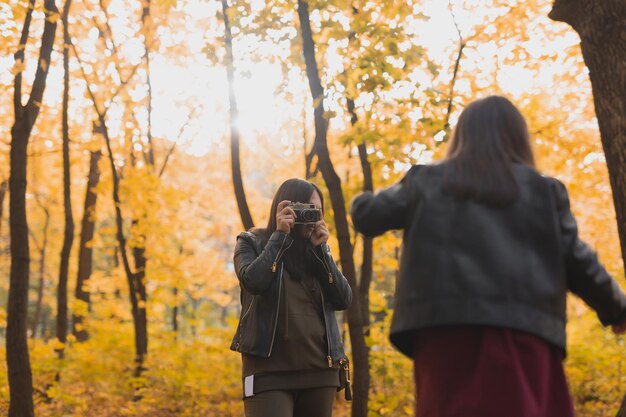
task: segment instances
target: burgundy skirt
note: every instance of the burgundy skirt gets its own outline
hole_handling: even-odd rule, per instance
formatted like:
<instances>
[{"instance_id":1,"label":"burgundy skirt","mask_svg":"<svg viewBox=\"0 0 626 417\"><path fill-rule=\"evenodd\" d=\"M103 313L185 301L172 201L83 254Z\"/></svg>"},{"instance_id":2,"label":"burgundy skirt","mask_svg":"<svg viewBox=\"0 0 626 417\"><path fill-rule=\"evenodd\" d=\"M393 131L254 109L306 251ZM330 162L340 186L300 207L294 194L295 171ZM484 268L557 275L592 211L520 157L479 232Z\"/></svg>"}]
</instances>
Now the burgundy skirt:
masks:
<instances>
[{"instance_id":1,"label":"burgundy skirt","mask_svg":"<svg viewBox=\"0 0 626 417\"><path fill-rule=\"evenodd\" d=\"M416 417L574 417L573 407L562 365L563 351L532 334L508 329L482 326L447 326L423 329L416 332L414 348L414 374L416 386Z\"/></svg>"}]
</instances>

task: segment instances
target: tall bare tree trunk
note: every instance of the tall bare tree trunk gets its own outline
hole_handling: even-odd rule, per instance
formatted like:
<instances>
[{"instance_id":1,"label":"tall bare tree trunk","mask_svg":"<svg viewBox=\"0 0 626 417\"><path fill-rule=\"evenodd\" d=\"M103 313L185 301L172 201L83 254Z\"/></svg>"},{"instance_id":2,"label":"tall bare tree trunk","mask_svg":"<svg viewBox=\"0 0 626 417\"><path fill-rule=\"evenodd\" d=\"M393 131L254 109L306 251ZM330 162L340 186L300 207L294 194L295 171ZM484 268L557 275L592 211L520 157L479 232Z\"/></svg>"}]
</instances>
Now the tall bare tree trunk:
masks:
<instances>
[{"instance_id":1,"label":"tall bare tree trunk","mask_svg":"<svg viewBox=\"0 0 626 417\"><path fill-rule=\"evenodd\" d=\"M40 46L38 63L32 89L26 105L22 105L22 71L17 72L14 79L14 106L15 122L11 131L12 138L10 153L10 214L11 259L10 282L7 316L6 349L10 395L9 417L32 417L34 413L32 394L32 379L27 340L27 319L29 280L29 267L30 259L26 210L27 160L27 149L31 132L40 110L54 42L58 12L54 0L44 0L44 9L46 17ZM26 47L35 0L30 0L25 19L17 51L14 56L15 62L19 65L24 62Z\"/></svg>"},{"instance_id":2,"label":"tall bare tree trunk","mask_svg":"<svg viewBox=\"0 0 626 417\"><path fill-rule=\"evenodd\" d=\"M71 40L69 35L68 22L69 11L71 6L71 0L66 0L62 15L64 42L63 52L64 86L62 108L62 130L63 176L64 212L65 225L64 232L64 239L60 259L60 264L59 277L57 291L57 311L56 334L57 339L64 345L67 338L68 317L67 296L67 285L69 270L69 260L74 238L74 225L71 202L71 180L69 146L70 139L69 134L68 108L69 102L69 45ZM58 355L62 358L64 354L64 348L59 348Z\"/></svg>"},{"instance_id":3,"label":"tall bare tree trunk","mask_svg":"<svg viewBox=\"0 0 626 417\"><path fill-rule=\"evenodd\" d=\"M116 236L119 247L119 251L129 288L129 295L134 328L135 348L135 374L141 371L143 362L147 352L148 336L147 329L145 287L142 282L137 282L137 274L133 274L127 252L127 242L124 232L124 220L121 208L122 207L119 193L120 179L116 166L110 138L106 122L106 114L108 109L101 110L99 106L86 74L83 63L77 50L72 43L74 53L79 63L86 82L87 91L97 115L99 128L105 141L112 178L112 194L114 205L117 231ZM139 66L135 66L128 78L119 85L113 97L117 95L133 76Z\"/></svg>"},{"instance_id":4,"label":"tall bare tree trunk","mask_svg":"<svg viewBox=\"0 0 626 417\"><path fill-rule=\"evenodd\" d=\"M141 366L147 353L147 323L145 310L146 308L145 301L142 297L142 290L139 282L137 282L137 275L132 271L127 252L127 241L125 236L123 227L124 221L121 209L121 202L119 194L119 184L120 180L116 167L110 139L103 114L99 113L99 121L103 129L103 135L105 139L113 183L113 199L115 208L116 220L117 234L116 234L123 266L126 275L129 288L129 294L134 327L136 372Z\"/></svg>"},{"instance_id":5,"label":"tall bare tree trunk","mask_svg":"<svg viewBox=\"0 0 626 417\"><path fill-rule=\"evenodd\" d=\"M315 54L315 45L312 35L307 1L298 0L298 11L307 76L314 105L315 135L315 152L318 157L318 166L329 192L333 209L339 247L341 268L351 287L354 296L353 301L347 312L354 367L354 400L352 404L352 417L367 417L367 412L369 381L369 369L358 288L356 281L356 271L344 197L341 185L341 181L335 170L328 151L327 142L327 121L324 116L323 102L324 92L320 79Z\"/></svg>"},{"instance_id":6,"label":"tall bare tree trunk","mask_svg":"<svg viewBox=\"0 0 626 417\"><path fill-rule=\"evenodd\" d=\"M369 291L371 284L373 265L373 239L365 236L363 238L362 258L361 271L359 285L359 295L361 306L361 316L365 334L369 336L370 314ZM366 143L363 141L357 145L359 159L363 175L363 192L368 191L373 192L373 178L371 166L368 159L367 148ZM355 128L358 122L358 116L356 112L354 97L347 96L346 98L348 111L352 127ZM356 37L355 31L351 30L348 37L349 48ZM352 5L352 14L354 18L359 14L359 9L354 5ZM369 347L367 347L367 356L369 362ZM345 90L350 91L350 90L347 85Z\"/></svg>"},{"instance_id":7,"label":"tall bare tree trunk","mask_svg":"<svg viewBox=\"0 0 626 417\"><path fill-rule=\"evenodd\" d=\"M92 255L93 252L91 243L94 237L95 225L95 216L97 200L97 196L96 187L100 179L99 162L102 154L100 150L90 152L90 164L85 196L83 215L81 225L80 245L79 246L77 280L75 290L75 299L84 303L90 308L90 294L86 288L86 283L92 272L92 266L93 262ZM78 341L85 341L88 337L88 332L84 325L82 314L74 313L72 321L73 325L72 332Z\"/></svg>"},{"instance_id":8,"label":"tall bare tree trunk","mask_svg":"<svg viewBox=\"0 0 626 417\"><path fill-rule=\"evenodd\" d=\"M363 237L362 261L359 285L359 295L361 306L361 316L365 334L369 336L369 330L370 322L369 317L370 313L369 302L369 291L371 284L373 265L373 239L368 237ZM361 141L357 146L361 168L363 173L363 192L368 191L373 192L373 178L371 166L368 159L366 143ZM356 113L354 100L351 98L347 98L347 105L348 111L351 116L351 123L353 127L357 124L358 118ZM368 359L369 361L369 348L367 348Z\"/></svg>"},{"instance_id":9,"label":"tall bare tree trunk","mask_svg":"<svg viewBox=\"0 0 626 417\"><path fill-rule=\"evenodd\" d=\"M138 240L142 245L132 247L132 252L134 260L135 268L133 280L139 304L144 308L138 308L134 317L136 331L137 351L142 353L137 355L134 375L137 377L141 375L143 369L144 360L148 347L147 318L147 308L146 272L148 260L146 256L146 236L141 235ZM146 62L146 83L148 91L147 98L147 108L148 112L147 129L147 144L148 148L147 152L144 151L145 160L150 173L153 174L155 167L155 160L154 145L152 135L152 92L150 60L151 16L151 0L142 0L143 5L142 10L142 25L144 33L144 58ZM133 219L132 224L134 228L140 221L140 219Z\"/></svg>"},{"instance_id":10,"label":"tall bare tree trunk","mask_svg":"<svg viewBox=\"0 0 626 417\"><path fill-rule=\"evenodd\" d=\"M40 246L35 239L35 245L39 252L39 256L38 279L36 305L31 328L31 337L35 339L41 318L44 294L45 286L45 273L46 255L48 239L48 234L50 215L49 210L42 205L45 216L42 241Z\"/></svg>"},{"instance_id":11,"label":"tall bare tree trunk","mask_svg":"<svg viewBox=\"0 0 626 417\"><path fill-rule=\"evenodd\" d=\"M626 52L626 2L622 0L555 0L549 16L553 20L567 23L579 34L584 61L589 70L596 113L612 189L622 256L626 267ZM625 394L618 416L626 416L626 396Z\"/></svg>"},{"instance_id":12,"label":"tall bare tree trunk","mask_svg":"<svg viewBox=\"0 0 626 417\"><path fill-rule=\"evenodd\" d=\"M238 121L238 108L235 94L234 83L234 61L232 41L232 33L228 14L229 8L227 0L221 0L222 6L225 35L226 59L226 64L229 94L230 112L231 150L231 170L234 189L237 203L241 219L245 230L254 227L253 219L249 209L244 189L240 163L240 147Z\"/></svg>"}]
</instances>

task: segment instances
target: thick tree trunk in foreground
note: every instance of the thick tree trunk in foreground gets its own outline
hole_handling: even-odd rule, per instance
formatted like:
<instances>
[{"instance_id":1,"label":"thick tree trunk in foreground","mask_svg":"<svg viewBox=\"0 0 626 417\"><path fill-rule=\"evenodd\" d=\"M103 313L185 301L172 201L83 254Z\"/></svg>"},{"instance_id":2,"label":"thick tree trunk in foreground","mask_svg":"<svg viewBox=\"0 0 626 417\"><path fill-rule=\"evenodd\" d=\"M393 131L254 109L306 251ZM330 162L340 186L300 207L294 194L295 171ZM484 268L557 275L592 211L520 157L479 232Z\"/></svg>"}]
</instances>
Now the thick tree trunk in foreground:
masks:
<instances>
[{"instance_id":1,"label":"thick tree trunk in foreground","mask_svg":"<svg viewBox=\"0 0 626 417\"><path fill-rule=\"evenodd\" d=\"M556 0L548 17L555 20L570 24L581 38L581 47L585 63L589 69L595 108L612 188L618 226L622 255L626 260L626 52L626 3L622 0Z\"/></svg>"},{"instance_id":2,"label":"thick tree trunk in foreground","mask_svg":"<svg viewBox=\"0 0 626 417\"><path fill-rule=\"evenodd\" d=\"M303 43L303 51L306 67L306 71L314 105L315 135L315 152L318 157L318 166L328 189L334 213L334 217L339 245L340 261L342 271L348 280L353 293L353 301L347 312L354 368L353 386L354 390L354 399L352 403L352 417L367 417L369 381L369 368L363 326L358 288L356 281L356 271L353 256L353 247L351 241L344 196L341 186L341 181L335 170L328 151L327 142L327 121L324 116L323 102L324 92L320 79L315 54L315 46L312 35L307 1L298 0L298 12Z\"/></svg>"},{"instance_id":3,"label":"thick tree trunk in foreground","mask_svg":"<svg viewBox=\"0 0 626 417\"><path fill-rule=\"evenodd\" d=\"M97 200L97 193L95 189L99 182L100 178L100 173L98 165L102 154L100 150L90 152L90 165L85 195L83 216L81 224L81 230L78 260L78 268L75 295L76 300L83 302L89 309L90 305L90 294L86 288L86 283L92 272L92 254L93 252L91 243L94 237L95 225L95 216ZM75 313L72 320L73 326L72 332L78 341L85 341L88 337L88 331L84 326L82 313L80 314ZM84 308L79 309L84 312Z\"/></svg>"},{"instance_id":4,"label":"thick tree trunk in foreground","mask_svg":"<svg viewBox=\"0 0 626 417\"><path fill-rule=\"evenodd\" d=\"M22 105L22 71L17 71L14 81L14 105L15 123L11 129L10 170L9 188L10 192L10 218L11 256L10 283L7 313L6 350L10 396L9 417L30 417L34 415L32 379L27 340L27 319L29 280L29 265L30 261L26 207L27 163L27 149L31 132L40 110L54 42L58 12L54 0L45 0L44 5L46 17L42 36L37 68L30 96L26 105ZM30 0L18 48L14 56L17 65L24 62L24 53L36 0Z\"/></svg>"},{"instance_id":5,"label":"thick tree trunk in foreground","mask_svg":"<svg viewBox=\"0 0 626 417\"><path fill-rule=\"evenodd\" d=\"M255 226L250 212L245 193L241 171L240 158L240 147L238 121L238 108L235 94L234 83L234 58L233 53L231 28L228 14L229 8L227 0L221 0L222 5L225 34L226 60L226 64L229 94L230 112L231 154L231 170L234 189L236 200L241 218L245 231Z\"/></svg>"},{"instance_id":6,"label":"thick tree trunk in foreground","mask_svg":"<svg viewBox=\"0 0 626 417\"><path fill-rule=\"evenodd\" d=\"M69 260L74 238L74 225L71 202L71 180L69 146L70 139L69 134L68 108L69 102L69 45L71 41L68 28L68 17L71 4L71 0L66 0L64 7L62 16L64 40L63 55L64 81L64 86L62 108L62 130L63 178L64 212L65 227L64 228L64 239L60 259L60 264L59 277L57 289L57 310L56 337L61 343L65 344L67 338L68 318L67 295L67 286L69 270ZM63 357L64 353L64 348L58 350L58 356Z\"/></svg>"},{"instance_id":7,"label":"thick tree trunk in foreground","mask_svg":"<svg viewBox=\"0 0 626 417\"><path fill-rule=\"evenodd\" d=\"M598 122L612 189L622 256L626 264L626 48L626 2L622 0L556 0L549 15L551 19L569 24L580 35L582 52L585 63L589 70L593 94L595 110ZM626 397L617 416L626 416Z\"/></svg>"}]
</instances>

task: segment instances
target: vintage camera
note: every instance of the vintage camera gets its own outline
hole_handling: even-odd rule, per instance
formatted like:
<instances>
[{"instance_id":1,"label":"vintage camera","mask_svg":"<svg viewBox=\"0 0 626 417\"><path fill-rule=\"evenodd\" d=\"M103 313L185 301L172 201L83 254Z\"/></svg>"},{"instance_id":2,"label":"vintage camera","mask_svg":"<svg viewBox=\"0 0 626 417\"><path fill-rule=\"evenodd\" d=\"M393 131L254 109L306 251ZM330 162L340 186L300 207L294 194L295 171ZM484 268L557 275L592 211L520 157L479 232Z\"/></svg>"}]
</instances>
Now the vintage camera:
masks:
<instances>
[{"instance_id":1,"label":"vintage camera","mask_svg":"<svg viewBox=\"0 0 626 417\"><path fill-rule=\"evenodd\" d=\"M305 203L292 203L288 205L296 214L295 224L306 224L315 223L321 219L321 211L317 208L315 204Z\"/></svg>"}]
</instances>

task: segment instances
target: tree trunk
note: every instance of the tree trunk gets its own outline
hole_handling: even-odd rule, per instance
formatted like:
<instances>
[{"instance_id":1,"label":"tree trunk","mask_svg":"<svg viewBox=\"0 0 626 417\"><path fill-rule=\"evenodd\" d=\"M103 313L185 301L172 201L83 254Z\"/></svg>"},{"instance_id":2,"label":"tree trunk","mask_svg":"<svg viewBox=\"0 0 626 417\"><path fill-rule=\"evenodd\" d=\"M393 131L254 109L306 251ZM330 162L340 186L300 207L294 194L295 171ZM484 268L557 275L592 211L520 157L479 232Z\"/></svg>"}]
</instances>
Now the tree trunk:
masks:
<instances>
[{"instance_id":1,"label":"tree trunk","mask_svg":"<svg viewBox=\"0 0 626 417\"><path fill-rule=\"evenodd\" d=\"M229 94L230 112L231 150L231 171L235 195L240 215L244 229L248 230L254 226L253 218L250 212L245 193L241 171L240 160L238 117L238 108L235 94L234 83L234 60L232 42L232 36L228 13L228 4L227 0L221 0L222 5L225 36L226 58L226 64Z\"/></svg>"},{"instance_id":2,"label":"tree trunk","mask_svg":"<svg viewBox=\"0 0 626 417\"><path fill-rule=\"evenodd\" d=\"M144 35L144 58L146 62L146 83L148 92L147 97L147 125L148 123L147 132L148 151L145 157L149 166L154 167L155 163L154 145L151 131L152 125L152 87L151 80L150 57L150 43L152 31L151 13L150 8L151 4L151 0L142 0L143 5L142 12L142 24Z\"/></svg>"},{"instance_id":3,"label":"tree trunk","mask_svg":"<svg viewBox=\"0 0 626 417\"><path fill-rule=\"evenodd\" d=\"M137 308L133 315L134 319L136 348L137 352L135 374L136 377L140 376L143 370L143 366L144 358L147 353L148 349L147 316L147 295L145 281L145 273L147 262L145 255L145 247L136 247L132 249L135 262L135 272L133 277L135 290L137 294Z\"/></svg>"},{"instance_id":4,"label":"tree trunk","mask_svg":"<svg viewBox=\"0 0 626 417\"><path fill-rule=\"evenodd\" d=\"M43 231L43 238L41 246L39 248L39 264L37 294L36 305L31 328L31 338L35 338L41 318L45 285L45 266L48 237L49 221L50 217L48 208L43 207L45 215L45 219Z\"/></svg>"},{"instance_id":5,"label":"tree trunk","mask_svg":"<svg viewBox=\"0 0 626 417\"><path fill-rule=\"evenodd\" d=\"M64 86L62 108L62 129L63 177L64 211L65 226L64 231L64 239L60 259L60 264L59 277L57 291L57 311L56 334L57 339L64 345L67 337L68 316L67 299L67 285L69 270L69 260L74 237L74 226L71 203L71 180L69 146L70 139L69 134L68 109L69 99L69 45L71 40L69 35L68 20L69 11L71 6L71 0L66 0L63 10L62 16L64 40L63 55L64 79ZM60 348L57 352L61 359L64 355L64 348Z\"/></svg>"},{"instance_id":6,"label":"tree trunk","mask_svg":"<svg viewBox=\"0 0 626 417\"><path fill-rule=\"evenodd\" d=\"M121 209L121 202L119 194L120 182L106 122L106 110L100 110L96 98L87 78L84 67L77 50L73 44L72 45L75 55L81 67L87 86L87 91L98 117L98 124L105 141L112 177L112 194L114 205L117 231L116 236L123 265L129 288L129 295L133 319L135 340L135 375L141 372L144 359L147 352L148 337L147 330L145 289L142 282L137 282L138 275L133 273L126 248L127 242L124 232L124 220ZM136 66L129 77L119 86L114 95L117 95L128 82L136 70Z\"/></svg>"},{"instance_id":7,"label":"tree trunk","mask_svg":"<svg viewBox=\"0 0 626 417\"><path fill-rule=\"evenodd\" d=\"M589 70L596 113L612 189L622 256L626 267L626 81L626 30L624 24L626 20L626 2L622 0L556 0L549 15L551 19L569 24L579 34L584 61ZM626 395L618 415L626 415Z\"/></svg>"},{"instance_id":8,"label":"tree trunk","mask_svg":"<svg viewBox=\"0 0 626 417\"><path fill-rule=\"evenodd\" d=\"M197 319L197 315L199 308L199 300L192 298L192 318L191 333L194 338L197 336L197 325L196 327Z\"/></svg>"},{"instance_id":9,"label":"tree trunk","mask_svg":"<svg viewBox=\"0 0 626 417\"><path fill-rule=\"evenodd\" d=\"M133 275L134 287L137 294L138 302L138 307L133 313L135 332L135 338L137 355L134 376L139 377L144 369L143 366L144 358L147 353L148 344L147 321L147 305L146 276L147 261L145 245L146 236L141 235L138 240L143 243L139 246L132 247L132 251L135 265L135 271ZM152 89L150 73L150 57L151 17L150 12L151 0L143 0L142 17L142 26L144 33L144 56L146 63L146 83L148 91L147 98L147 102L148 117L147 124L147 144L148 150L144 152L145 161L151 175L154 173L155 165L155 160L154 145L151 132L152 126ZM134 218L132 222L133 227L137 225L139 220Z\"/></svg>"},{"instance_id":10,"label":"tree trunk","mask_svg":"<svg viewBox=\"0 0 626 417\"><path fill-rule=\"evenodd\" d=\"M0 238L2 235L2 227L3 215L4 201L6 193L6 191L8 187L8 182L9 181L5 180L0 183Z\"/></svg>"},{"instance_id":11,"label":"tree trunk","mask_svg":"<svg viewBox=\"0 0 626 417\"><path fill-rule=\"evenodd\" d=\"M172 329L175 335L175 339L178 332L179 327L178 324L178 319L179 307L177 299L178 297L178 289L175 287L173 287L172 290L175 302L174 306L172 310Z\"/></svg>"},{"instance_id":12,"label":"tree trunk","mask_svg":"<svg viewBox=\"0 0 626 417\"><path fill-rule=\"evenodd\" d=\"M79 248L77 280L75 290L75 297L79 302L83 302L90 310L90 294L86 288L86 283L92 272L92 255L93 251L91 243L94 237L97 196L96 187L100 179L100 173L98 165L102 154L100 150L90 152L90 165L86 190L83 215L81 226L80 244ZM73 327L73 334L78 341L85 341L88 337L88 332L84 325L82 314L74 314L72 319Z\"/></svg>"},{"instance_id":13,"label":"tree trunk","mask_svg":"<svg viewBox=\"0 0 626 417\"><path fill-rule=\"evenodd\" d=\"M147 330L145 288L142 289L141 283L137 281L138 275L134 273L131 268L127 252L127 241L125 236L123 227L124 221L121 209L121 202L119 194L119 184L120 180L116 167L110 139L106 125L106 121L102 112L98 114L100 124L105 141L112 175L113 188L112 192L115 210L117 232L116 236L119 246L119 251L129 288L129 295L134 328L135 346L135 374L140 373L142 369L144 358L147 353ZM95 98L90 92L95 106Z\"/></svg>"},{"instance_id":14,"label":"tree trunk","mask_svg":"<svg viewBox=\"0 0 626 417\"><path fill-rule=\"evenodd\" d=\"M365 334L369 336L369 330L370 322L369 317L370 313L369 302L369 291L371 284L373 265L373 239L368 237L363 237L363 246L361 272L361 278L359 284L359 295L361 306L361 316ZM363 175L363 191L373 191L373 177L371 167L367 155L367 149L365 141L357 145L358 152ZM355 110L355 101L351 98L347 98L347 105L348 111L351 116L351 123L353 128L359 120ZM369 357L369 347L368 350L368 359Z\"/></svg>"},{"instance_id":15,"label":"tree trunk","mask_svg":"<svg viewBox=\"0 0 626 417\"><path fill-rule=\"evenodd\" d=\"M333 209L339 247L341 268L349 283L353 293L353 301L347 312L354 367L354 400L352 404L352 417L367 417L367 411L369 380L369 370L367 352L363 330L363 325L358 288L356 281L356 271L353 256L353 247L351 241L344 196L341 186L341 181L336 172L330 158L327 143L327 121L324 116L323 102L324 92L319 76L317 62L315 56L315 46L312 35L307 2L298 0L298 11L307 76L314 105L315 135L315 152L318 157L318 166L329 192Z\"/></svg>"},{"instance_id":16,"label":"tree trunk","mask_svg":"<svg viewBox=\"0 0 626 417\"><path fill-rule=\"evenodd\" d=\"M32 379L27 340L27 320L30 260L26 208L27 162L27 149L31 132L40 110L50 62L50 58L54 42L58 12L54 0L44 0L44 7L46 15L39 54L39 58L31 93L26 105L22 105L22 71L16 74L14 80L14 108L15 122L11 131L12 138L10 153L10 214L11 262L9 295L7 312L6 353L10 394L9 417L34 417L34 409L32 395ZM25 19L17 51L14 56L16 63L24 63L24 54L29 32L35 0L30 0Z\"/></svg>"}]
</instances>

